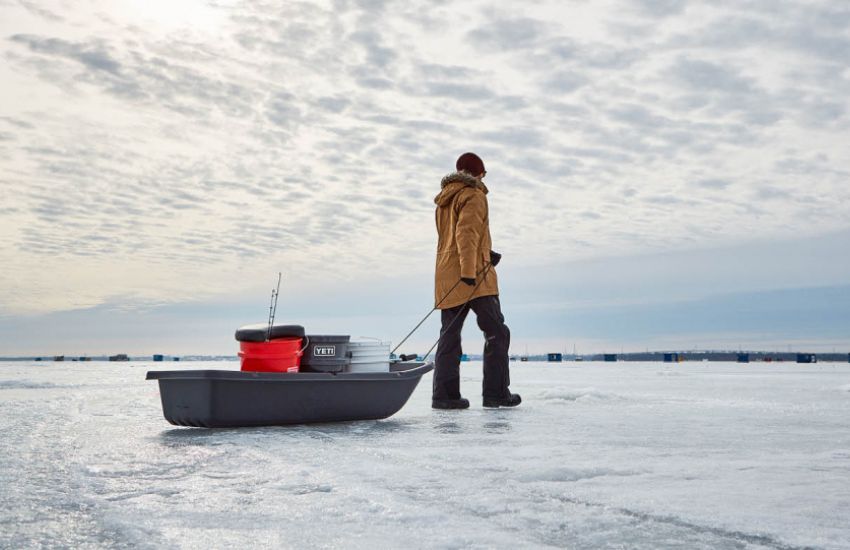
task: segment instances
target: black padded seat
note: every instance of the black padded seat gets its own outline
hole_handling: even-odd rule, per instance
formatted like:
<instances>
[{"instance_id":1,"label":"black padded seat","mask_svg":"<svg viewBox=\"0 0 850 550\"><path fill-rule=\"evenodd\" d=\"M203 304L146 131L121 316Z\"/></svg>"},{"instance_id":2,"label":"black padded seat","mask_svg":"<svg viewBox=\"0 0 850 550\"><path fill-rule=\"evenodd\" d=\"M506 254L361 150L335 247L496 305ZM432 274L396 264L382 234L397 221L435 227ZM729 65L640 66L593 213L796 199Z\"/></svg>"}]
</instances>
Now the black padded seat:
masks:
<instances>
[{"instance_id":1,"label":"black padded seat","mask_svg":"<svg viewBox=\"0 0 850 550\"><path fill-rule=\"evenodd\" d=\"M268 335L268 324L252 324L240 327L235 334L235 340L242 342L265 342ZM271 332L271 340L287 337L295 337L304 338L305 334L305 330L303 326L297 325L273 325Z\"/></svg>"}]
</instances>

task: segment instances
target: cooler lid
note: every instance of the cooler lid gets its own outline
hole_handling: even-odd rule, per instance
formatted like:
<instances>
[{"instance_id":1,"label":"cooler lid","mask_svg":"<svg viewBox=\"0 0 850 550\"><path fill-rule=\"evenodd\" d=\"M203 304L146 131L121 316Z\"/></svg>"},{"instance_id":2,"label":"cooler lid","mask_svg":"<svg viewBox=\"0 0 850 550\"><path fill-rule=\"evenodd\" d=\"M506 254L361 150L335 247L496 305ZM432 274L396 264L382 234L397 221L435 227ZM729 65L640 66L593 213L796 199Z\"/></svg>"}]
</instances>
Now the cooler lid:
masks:
<instances>
[{"instance_id":1,"label":"cooler lid","mask_svg":"<svg viewBox=\"0 0 850 550\"><path fill-rule=\"evenodd\" d=\"M252 324L240 327L235 333L235 340L242 342L265 342L268 335L268 324ZM296 337L303 338L305 335L305 330L303 326L297 325L273 325L271 332L271 340L287 337Z\"/></svg>"},{"instance_id":2,"label":"cooler lid","mask_svg":"<svg viewBox=\"0 0 850 550\"><path fill-rule=\"evenodd\" d=\"M336 342L347 343L350 341L350 335L306 335L310 343L332 343Z\"/></svg>"}]
</instances>

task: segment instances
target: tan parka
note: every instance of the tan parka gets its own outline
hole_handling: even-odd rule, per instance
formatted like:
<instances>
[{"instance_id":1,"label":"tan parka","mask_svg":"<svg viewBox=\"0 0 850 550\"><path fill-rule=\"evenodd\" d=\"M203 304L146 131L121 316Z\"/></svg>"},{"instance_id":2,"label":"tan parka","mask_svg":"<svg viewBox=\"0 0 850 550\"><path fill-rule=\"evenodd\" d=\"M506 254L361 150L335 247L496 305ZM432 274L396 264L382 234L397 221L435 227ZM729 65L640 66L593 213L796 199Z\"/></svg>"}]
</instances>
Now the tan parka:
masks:
<instances>
[{"instance_id":1,"label":"tan parka","mask_svg":"<svg viewBox=\"0 0 850 550\"><path fill-rule=\"evenodd\" d=\"M454 172L444 177L441 182L441 192L433 199L437 206L435 215L438 238L435 277L435 306L441 309L447 309L463 304L469 299L499 294L495 268L489 265L492 245L489 227L489 217L486 185L478 179L464 172ZM462 278L475 278L479 284L472 294L473 287L463 283L454 286Z\"/></svg>"}]
</instances>

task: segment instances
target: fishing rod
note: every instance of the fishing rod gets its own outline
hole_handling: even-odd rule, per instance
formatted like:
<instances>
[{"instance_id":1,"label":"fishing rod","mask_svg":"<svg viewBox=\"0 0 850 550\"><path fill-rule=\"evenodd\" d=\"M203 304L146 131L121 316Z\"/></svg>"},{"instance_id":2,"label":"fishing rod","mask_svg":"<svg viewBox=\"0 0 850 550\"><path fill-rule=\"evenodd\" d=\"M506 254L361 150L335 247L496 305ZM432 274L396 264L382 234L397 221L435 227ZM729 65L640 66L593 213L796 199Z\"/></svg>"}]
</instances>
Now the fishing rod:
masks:
<instances>
[{"instance_id":1,"label":"fishing rod","mask_svg":"<svg viewBox=\"0 0 850 550\"><path fill-rule=\"evenodd\" d=\"M271 341L271 336L274 319L276 312L277 305L281 280L282 276L281 272L278 272L278 279L276 289L272 289L270 302L269 313L269 317L267 333L267 341Z\"/></svg>"},{"instance_id":2,"label":"fishing rod","mask_svg":"<svg viewBox=\"0 0 850 550\"><path fill-rule=\"evenodd\" d=\"M446 294L426 315L402 340L391 352L391 354L395 352L427 319L437 309L462 281L460 278L449 290ZM476 275L476 279L483 273L479 281L475 285L469 298L464 305L465 306L468 304L472 297L472 295L484 279L492 266L492 262L488 262ZM405 361L416 357L416 356L402 355L400 360ZM448 325L451 326L454 322L454 320ZM436 342L432 348L436 346ZM422 357L427 357L427 353L426 355Z\"/></svg>"}]
</instances>

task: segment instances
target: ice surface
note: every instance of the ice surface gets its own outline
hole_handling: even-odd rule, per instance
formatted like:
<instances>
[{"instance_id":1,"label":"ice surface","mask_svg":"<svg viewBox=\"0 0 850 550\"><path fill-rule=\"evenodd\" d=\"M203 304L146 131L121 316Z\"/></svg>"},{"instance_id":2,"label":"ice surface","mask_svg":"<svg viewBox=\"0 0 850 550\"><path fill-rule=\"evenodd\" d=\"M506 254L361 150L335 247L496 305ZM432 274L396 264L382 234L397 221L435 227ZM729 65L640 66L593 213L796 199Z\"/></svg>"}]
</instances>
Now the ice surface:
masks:
<instances>
[{"instance_id":1,"label":"ice surface","mask_svg":"<svg viewBox=\"0 0 850 550\"><path fill-rule=\"evenodd\" d=\"M850 365L512 363L513 389L523 395L524 403L514 410L480 408L480 363L464 363L463 392L474 404L468 411L431 411L429 374L403 410L389 420L281 428L214 430L172 427L162 417L157 384L143 380L146 369L237 368L235 363L148 364L0 363L0 548L56 547L303 548L341 547L494 548L556 547L579 548L850 548Z\"/></svg>"}]
</instances>

